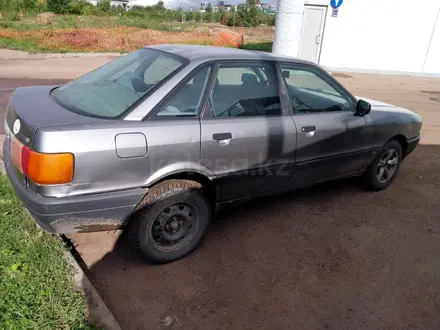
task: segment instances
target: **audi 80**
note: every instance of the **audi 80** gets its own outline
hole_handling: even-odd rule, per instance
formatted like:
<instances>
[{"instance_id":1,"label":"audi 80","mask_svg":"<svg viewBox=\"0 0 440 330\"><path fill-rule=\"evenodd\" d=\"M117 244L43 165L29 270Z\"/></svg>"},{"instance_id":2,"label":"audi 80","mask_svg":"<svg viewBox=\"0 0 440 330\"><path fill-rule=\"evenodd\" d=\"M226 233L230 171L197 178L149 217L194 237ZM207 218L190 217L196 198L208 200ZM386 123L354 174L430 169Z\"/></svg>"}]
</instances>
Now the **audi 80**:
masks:
<instances>
[{"instance_id":1,"label":"audi 80","mask_svg":"<svg viewBox=\"0 0 440 330\"><path fill-rule=\"evenodd\" d=\"M182 45L159 45L143 48L123 56L63 86L40 86L19 88L14 91L7 108L5 124L4 160L8 177L17 194L38 224L47 232L64 233L107 230L125 227L132 247L153 262L163 263L179 259L191 252L201 241L215 211L224 206L252 198L304 187L330 180L356 176L367 189L378 191L389 186L396 176L402 161L414 150L419 142L422 123L420 116L408 110L388 104L354 96L327 72L316 64L296 59L280 57L267 53L215 47Z\"/></svg>"}]
</instances>

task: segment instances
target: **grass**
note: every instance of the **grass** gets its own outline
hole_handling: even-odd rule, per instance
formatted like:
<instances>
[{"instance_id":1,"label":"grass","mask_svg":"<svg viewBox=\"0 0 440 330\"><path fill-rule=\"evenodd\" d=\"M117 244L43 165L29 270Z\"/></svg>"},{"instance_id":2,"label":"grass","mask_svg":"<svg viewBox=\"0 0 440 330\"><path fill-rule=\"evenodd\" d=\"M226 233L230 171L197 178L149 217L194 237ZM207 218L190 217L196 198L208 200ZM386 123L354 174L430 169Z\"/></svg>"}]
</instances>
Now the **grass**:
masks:
<instances>
[{"instance_id":1,"label":"grass","mask_svg":"<svg viewBox=\"0 0 440 330\"><path fill-rule=\"evenodd\" d=\"M29 39L16 39L4 37L0 37L0 48L19 50L26 51L32 53L44 52L61 53L65 53L69 51L62 48L53 47L49 47L39 44L35 40ZM245 43L241 48L243 49L259 51L271 52L272 48L272 42L267 42L263 43ZM190 44L203 44L205 43L195 40L192 42L184 42ZM109 49L105 51L112 52L119 52L122 50L114 49L115 50ZM81 52L81 50L75 50L75 52ZM82 51L87 52L87 49Z\"/></svg>"},{"instance_id":2,"label":"grass","mask_svg":"<svg viewBox=\"0 0 440 330\"><path fill-rule=\"evenodd\" d=\"M149 29L163 31L185 31L190 30L198 26L198 22L191 22L163 21L155 19L149 19L137 17L130 17L124 16L120 17L116 16L106 16L104 17L90 16L64 15L60 15L51 18L48 22L44 21L40 21L34 17L25 18L21 20L14 21L10 20L0 20L0 28L11 28L24 31L28 30L51 29L76 29L99 28L113 28L122 26Z\"/></svg>"},{"instance_id":3,"label":"grass","mask_svg":"<svg viewBox=\"0 0 440 330\"><path fill-rule=\"evenodd\" d=\"M29 218L23 209L21 203L16 197L6 177L0 174L0 314L0 329L95 329L87 320L85 300L81 293L75 291L72 279L72 269L63 256L66 250L57 237L46 233L37 227L34 221Z\"/></svg>"},{"instance_id":4,"label":"grass","mask_svg":"<svg viewBox=\"0 0 440 330\"><path fill-rule=\"evenodd\" d=\"M252 50L256 51L260 51L271 52L272 50L272 48L273 42L263 42L259 43L244 43L244 46L243 44L242 49Z\"/></svg>"},{"instance_id":5,"label":"grass","mask_svg":"<svg viewBox=\"0 0 440 330\"><path fill-rule=\"evenodd\" d=\"M161 43L178 43L226 46L236 45L235 40L232 44L217 35L221 34L244 34L245 43L242 48L252 50L271 51L272 45L271 38L273 33L272 28L229 28L218 23L204 24L195 21L181 22L126 16L100 16L54 15L42 17L28 12L26 15L19 18L6 15L1 16L0 21L0 48L21 50L33 53L40 52L53 52L57 53L78 52L124 52L133 50L145 45Z\"/></svg>"},{"instance_id":6,"label":"grass","mask_svg":"<svg viewBox=\"0 0 440 330\"><path fill-rule=\"evenodd\" d=\"M11 38L3 37L0 36L0 48L3 48L17 50L21 50L26 51L32 53L41 52L45 52L50 51L59 52L59 50L57 49L53 49L47 48L47 49L38 44L35 40L25 39L15 39Z\"/></svg>"}]
</instances>

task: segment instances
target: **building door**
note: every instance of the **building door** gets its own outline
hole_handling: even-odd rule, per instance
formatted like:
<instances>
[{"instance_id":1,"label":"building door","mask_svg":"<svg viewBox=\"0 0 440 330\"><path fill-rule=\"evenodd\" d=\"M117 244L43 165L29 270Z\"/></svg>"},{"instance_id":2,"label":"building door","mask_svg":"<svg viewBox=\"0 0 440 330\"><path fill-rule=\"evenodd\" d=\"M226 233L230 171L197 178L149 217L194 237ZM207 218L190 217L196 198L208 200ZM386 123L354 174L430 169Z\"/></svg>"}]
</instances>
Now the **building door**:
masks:
<instances>
[{"instance_id":1,"label":"building door","mask_svg":"<svg viewBox=\"0 0 440 330\"><path fill-rule=\"evenodd\" d=\"M321 50L321 46L324 29L327 10L326 6L305 5L304 9L304 13L302 27L300 44L299 53L299 58L317 63L319 63L320 54Z\"/></svg>"}]
</instances>

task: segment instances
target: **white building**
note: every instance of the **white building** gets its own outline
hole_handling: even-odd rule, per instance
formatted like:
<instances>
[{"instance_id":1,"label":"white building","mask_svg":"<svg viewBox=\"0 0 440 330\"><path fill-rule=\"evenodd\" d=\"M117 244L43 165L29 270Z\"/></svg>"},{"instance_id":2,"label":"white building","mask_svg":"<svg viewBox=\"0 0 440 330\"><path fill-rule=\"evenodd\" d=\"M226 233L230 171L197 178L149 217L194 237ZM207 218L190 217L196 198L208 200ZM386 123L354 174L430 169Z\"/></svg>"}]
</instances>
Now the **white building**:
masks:
<instances>
[{"instance_id":1,"label":"white building","mask_svg":"<svg viewBox=\"0 0 440 330\"><path fill-rule=\"evenodd\" d=\"M284 15L291 15L290 22L284 24L283 29L290 31L279 39L284 42L275 42L274 52L314 61L330 69L398 73L433 74L440 75L440 0L344 0L336 12L332 8L329 0L288 0L284 5ZM341 0L332 0L337 3ZM277 29L281 26L277 24Z\"/></svg>"}]
</instances>

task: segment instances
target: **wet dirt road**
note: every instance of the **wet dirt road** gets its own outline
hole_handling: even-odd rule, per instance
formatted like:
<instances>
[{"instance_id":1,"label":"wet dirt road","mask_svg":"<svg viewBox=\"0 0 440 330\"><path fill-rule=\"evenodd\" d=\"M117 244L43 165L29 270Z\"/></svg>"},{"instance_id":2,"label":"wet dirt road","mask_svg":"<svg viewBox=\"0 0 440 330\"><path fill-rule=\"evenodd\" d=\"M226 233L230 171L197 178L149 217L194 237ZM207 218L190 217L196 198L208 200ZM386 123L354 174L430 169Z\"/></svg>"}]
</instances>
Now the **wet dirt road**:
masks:
<instances>
[{"instance_id":1,"label":"wet dirt road","mask_svg":"<svg viewBox=\"0 0 440 330\"><path fill-rule=\"evenodd\" d=\"M405 160L397 179L389 189L376 193L364 192L349 181L332 183L303 191L252 202L219 214L202 243L191 255L177 262L160 266L147 265L131 254L124 237L120 238L119 231L71 235L88 268L86 272L123 329L164 329L163 319L169 316L172 321L171 329L427 329L440 329L440 126L440 80L434 79L350 74L339 80L356 94L407 107L416 111L424 117L423 139L417 150Z\"/></svg>"}]
</instances>

